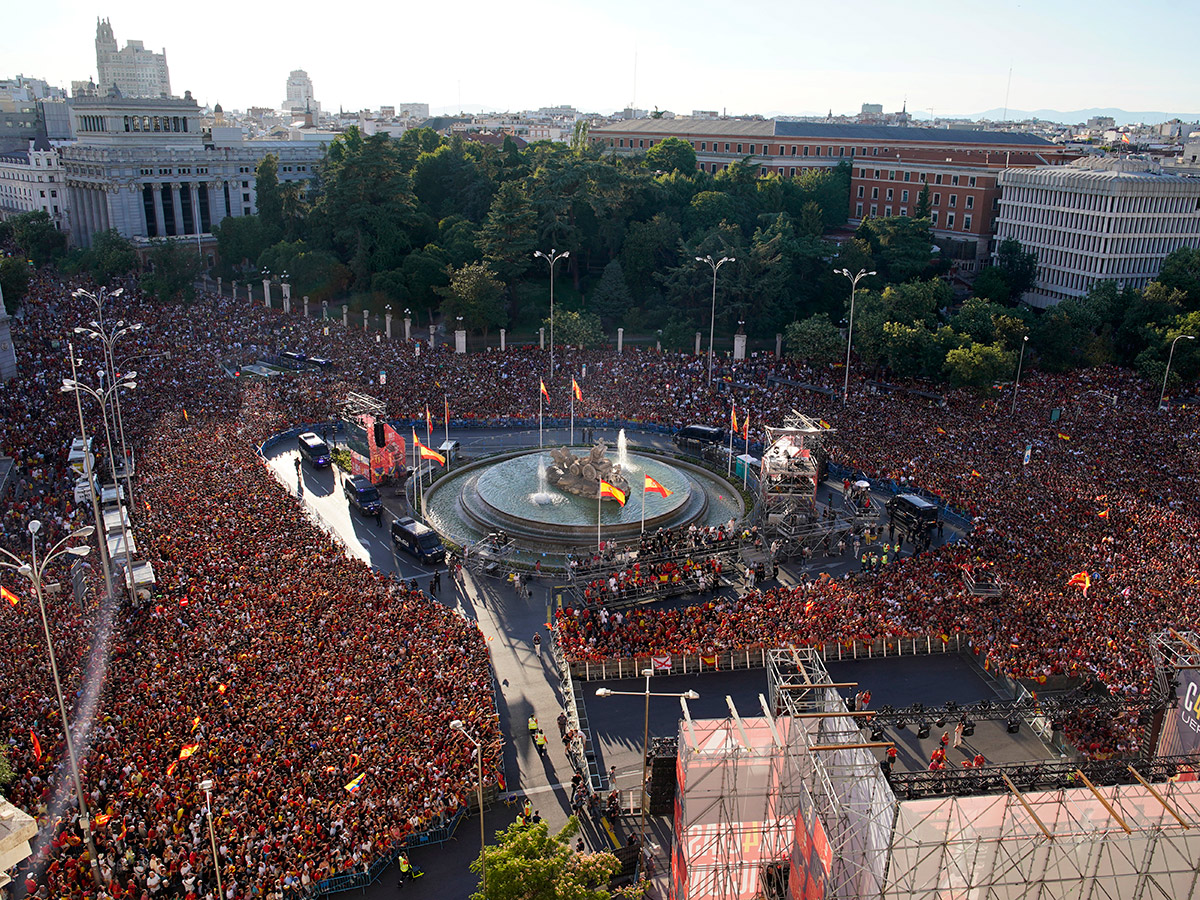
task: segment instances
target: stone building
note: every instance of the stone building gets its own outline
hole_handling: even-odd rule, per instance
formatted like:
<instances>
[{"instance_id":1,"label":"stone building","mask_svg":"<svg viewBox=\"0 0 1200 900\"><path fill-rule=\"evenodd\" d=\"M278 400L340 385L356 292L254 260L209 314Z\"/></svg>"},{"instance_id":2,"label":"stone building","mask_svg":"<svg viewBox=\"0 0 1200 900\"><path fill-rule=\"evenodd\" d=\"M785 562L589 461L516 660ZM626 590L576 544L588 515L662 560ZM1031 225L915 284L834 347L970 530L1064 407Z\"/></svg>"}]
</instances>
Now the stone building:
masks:
<instances>
[{"instance_id":1,"label":"stone building","mask_svg":"<svg viewBox=\"0 0 1200 900\"><path fill-rule=\"evenodd\" d=\"M164 52L159 54L146 49L141 41L128 40L126 47L119 50L110 21L97 19L97 33L95 43L97 63L97 78L100 95L115 89L124 97L158 97L171 95L168 69Z\"/></svg>"}]
</instances>

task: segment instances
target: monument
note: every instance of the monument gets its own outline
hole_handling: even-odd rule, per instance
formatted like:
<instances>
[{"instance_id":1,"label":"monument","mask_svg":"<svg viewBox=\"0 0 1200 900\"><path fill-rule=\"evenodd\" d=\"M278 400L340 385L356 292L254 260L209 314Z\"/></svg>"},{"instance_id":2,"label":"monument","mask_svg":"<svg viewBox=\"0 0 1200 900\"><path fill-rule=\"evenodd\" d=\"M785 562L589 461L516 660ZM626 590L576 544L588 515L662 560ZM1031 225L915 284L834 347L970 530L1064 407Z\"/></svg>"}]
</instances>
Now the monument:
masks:
<instances>
[{"instance_id":1,"label":"monument","mask_svg":"<svg viewBox=\"0 0 1200 900\"><path fill-rule=\"evenodd\" d=\"M630 487L621 470L621 464L610 461L606 456L608 448L604 440L600 439L586 455L575 455L565 446L551 451L552 465L546 468L546 479L549 484L565 492L588 498L599 498L600 482L604 481L628 495Z\"/></svg>"}]
</instances>

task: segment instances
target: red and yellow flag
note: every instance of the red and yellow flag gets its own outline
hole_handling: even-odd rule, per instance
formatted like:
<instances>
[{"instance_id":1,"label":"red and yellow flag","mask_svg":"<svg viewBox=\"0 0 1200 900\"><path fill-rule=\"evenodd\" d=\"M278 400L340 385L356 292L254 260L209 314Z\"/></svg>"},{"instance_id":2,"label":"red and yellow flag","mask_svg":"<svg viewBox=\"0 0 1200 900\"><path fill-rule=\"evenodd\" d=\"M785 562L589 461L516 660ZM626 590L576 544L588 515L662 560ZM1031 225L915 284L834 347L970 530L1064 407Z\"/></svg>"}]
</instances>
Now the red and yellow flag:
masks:
<instances>
[{"instance_id":1,"label":"red and yellow flag","mask_svg":"<svg viewBox=\"0 0 1200 900\"><path fill-rule=\"evenodd\" d=\"M19 605L20 599L17 595L7 589L0 586L0 597L8 601L11 605L15 606Z\"/></svg>"},{"instance_id":2,"label":"red and yellow flag","mask_svg":"<svg viewBox=\"0 0 1200 900\"><path fill-rule=\"evenodd\" d=\"M743 423L743 429L742 436L744 440L748 441L749 425L749 421L750 417L748 412L748 410L744 416Z\"/></svg>"},{"instance_id":3,"label":"red and yellow flag","mask_svg":"<svg viewBox=\"0 0 1200 900\"><path fill-rule=\"evenodd\" d=\"M626 494L622 491L609 483L602 480L599 487L599 497L608 497L617 501L619 505L624 506L626 501Z\"/></svg>"},{"instance_id":4,"label":"red and yellow flag","mask_svg":"<svg viewBox=\"0 0 1200 900\"><path fill-rule=\"evenodd\" d=\"M540 391L546 402L549 403L550 398L546 387L543 380L539 379Z\"/></svg>"},{"instance_id":5,"label":"red and yellow flag","mask_svg":"<svg viewBox=\"0 0 1200 900\"><path fill-rule=\"evenodd\" d=\"M829 429L831 428L830 424L823 420L819 420L820 426L825 429Z\"/></svg>"},{"instance_id":6,"label":"red and yellow flag","mask_svg":"<svg viewBox=\"0 0 1200 900\"><path fill-rule=\"evenodd\" d=\"M731 407L731 428L734 433L738 433L739 429L738 420L736 414L736 407Z\"/></svg>"},{"instance_id":7,"label":"red and yellow flag","mask_svg":"<svg viewBox=\"0 0 1200 900\"><path fill-rule=\"evenodd\" d=\"M575 399L580 402L582 402L582 395L581 390L575 379L573 377L572 382L572 387Z\"/></svg>"},{"instance_id":8,"label":"red and yellow flag","mask_svg":"<svg viewBox=\"0 0 1200 900\"><path fill-rule=\"evenodd\" d=\"M42 751L39 740L34 731L30 728L30 735L34 753L35 760L40 761L42 755Z\"/></svg>"},{"instance_id":9,"label":"red and yellow flag","mask_svg":"<svg viewBox=\"0 0 1200 900\"><path fill-rule=\"evenodd\" d=\"M187 744L182 747L179 756L179 760L186 760L196 752L199 748L199 744Z\"/></svg>"},{"instance_id":10,"label":"red and yellow flag","mask_svg":"<svg viewBox=\"0 0 1200 900\"><path fill-rule=\"evenodd\" d=\"M972 469L970 474L974 477L980 478L984 477L976 470Z\"/></svg>"},{"instance_id":11,"label":"red and yellow flag","mask_svg":"<svg viewBox=\"0 0 1200 900\"><path fill-rule=\"evenodd\" d=\"M1071 437L1061 432L1058 432L1057 435L1060 439L1069 441Z\"/></svg>"},{"instance_id":12,"label":"red and yellow flag","mask_svg":"<svg viewBox=\"0 0 1200 900\"><path fill-rule=\"evenodd\" d=\"M1067 587L1076 586L1081 587L1083 591L1083 595L1087 597L1087 592L1090 587L1090 575L1085 571L1074 574L1066 584Z\"/></svg>"},{"instance_id":13,"label":"red and yellow flag","mask_svg":"<svg viewBox=\"0 0 1200 900\"><path fill-rule=\"evenodd\" d=\"M446 463L445 456L424 445L419 439L414 429L413 436L414 447L416 448L421 459L438 461L444 467Z\"/></svg>"},{"instance_id":14,"label":"red and yellow flag","mask_svg":"<svg viewBox=\"0 0 1200 900\"><path fill-rule=\"evenodd\" d=\"M647 493L656 493L660 495L664 498L669 497L673 492L665 487L647 474L645 475L644 490Z\"/></svg>"},{"instance_id":15,"label":"red and yellow flag","mask_svg":"<svg viewBox=\"0 0 1200 900\"><path fill-rule=\"evenodd\" d=\"M433 421L431 413L427 403L425 410L425 416L427 425L427 429L432 432L433 425Z\"/></svg>"},{"instance_id":16,"label":"red and yellow flag","mask_svg":"<svg viewBox=\"0 0 1200 900\"><path fill-rule=\"evenodd\" d=\"M936 428L936 432L940 434L947 434L947 433L944 428L940 427L942 426L937 426Z\"/></svg>"},{"instance_id":17,"label":"red and yellow flag","mask_svg":"<svg viewBox=\"0 0 1200 900\"><path fill-rule=\"evenodd\" d=\"M104 814L97 815L94 820L94 825L98 827L105 825L111 820L112 816L108 813L102 813Z\"/></svg>"},{"instance_id":18,"label":"red and yellow flag","mask_svg":"<svg viewBox=\"0 0 1200 900\"><path fill-rule=\"evenodd\" d=\"M1104 509L1097 514L1099 518L1106 519L1109 517L1110 511L1109 509Z\"/></svg>"}]
</instances>

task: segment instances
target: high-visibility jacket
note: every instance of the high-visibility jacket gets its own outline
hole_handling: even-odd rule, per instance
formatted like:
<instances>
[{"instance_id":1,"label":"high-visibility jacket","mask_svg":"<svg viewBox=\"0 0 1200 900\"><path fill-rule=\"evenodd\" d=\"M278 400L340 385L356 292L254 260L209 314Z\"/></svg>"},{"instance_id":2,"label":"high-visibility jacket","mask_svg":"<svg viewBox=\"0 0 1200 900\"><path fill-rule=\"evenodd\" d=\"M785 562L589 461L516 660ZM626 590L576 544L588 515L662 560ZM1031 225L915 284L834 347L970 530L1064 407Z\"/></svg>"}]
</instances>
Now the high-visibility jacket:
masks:
<instances>
[{"instance_id":1,"label":"high-visibility jacket","mask_svg":"<svg viewBox=\"0 0 1200 900\"><path fill-rule=\"evenodd\" d=\"M538 746L544 748L547 744L547 738L543 732L539 731L535 736L535 741Z\"/></svg>"},{"instance_id":2,"label":"high-visibility jacket","mask_svg":"<svg viewBox=\"0 0 1200 900\"><path fill-rule=\"evenodd\" d=\"M539 727L536 717L531 715L528 720L528 729L531 734L536 733Z\"/></svg>"},{"instance_id":3,"label":"high-visibility jacket","mask_svg":"<svg viewBox=\"0 0 1200 900\"><path fill-rule=\"evenodd\" d=\"M410 870L411 866L406 856L400 855L398 862L400 873L406 873Z\"/></svg>"}]
</instances>

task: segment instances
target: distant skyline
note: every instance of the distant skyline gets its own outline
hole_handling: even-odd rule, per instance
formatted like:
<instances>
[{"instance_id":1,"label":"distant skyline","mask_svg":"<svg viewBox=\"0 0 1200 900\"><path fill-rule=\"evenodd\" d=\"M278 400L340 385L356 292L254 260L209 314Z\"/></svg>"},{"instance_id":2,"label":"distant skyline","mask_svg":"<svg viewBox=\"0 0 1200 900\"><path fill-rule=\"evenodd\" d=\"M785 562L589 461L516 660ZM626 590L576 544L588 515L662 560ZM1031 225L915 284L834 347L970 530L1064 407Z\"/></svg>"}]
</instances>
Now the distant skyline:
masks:
<instances>
[{"instance_id":1,"label":"distant skyline","mask_svg":"<svg viewBox=\"0 0 1200 900\"><path fill-rule=\"evenodd\" d=\"M278 16L275 7L215 0L198 9L141 0L112 0L100 6L67 0L47 8L24 3L6 11L0 41L0 78L24 74L69 88L71 80L95 78L95 18L109 18L120 46L137 39L156 52L166 51L173 90L231 109L280 106L290 70L306 69L324 110L374 108L404 102L428 102L432 109L485 108L510 111L563 104L604 114L632 104L687 114L698 108L741 114L857 113L863 102L881 103L887 113L906 105L915 116L965 115L992 109L1080 109L1098 107L1200 113L1200 83L1184 76L1200 25L1200 5L1183 4L1164 13L1160 30L1151 16L1142 16L1137 36L1129 31L1129 6L1109 0L970 4L868 0L850 7L807 2L771 17L758 10L742 13L715 1L638 3L633 0L589 0L563 5L540 0L514 5L465 0L455 4L371 5L364 15L343 14L341 6L306 15L302 6Z\"/></svg>"}]
</instances>

